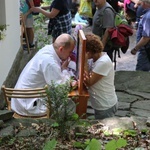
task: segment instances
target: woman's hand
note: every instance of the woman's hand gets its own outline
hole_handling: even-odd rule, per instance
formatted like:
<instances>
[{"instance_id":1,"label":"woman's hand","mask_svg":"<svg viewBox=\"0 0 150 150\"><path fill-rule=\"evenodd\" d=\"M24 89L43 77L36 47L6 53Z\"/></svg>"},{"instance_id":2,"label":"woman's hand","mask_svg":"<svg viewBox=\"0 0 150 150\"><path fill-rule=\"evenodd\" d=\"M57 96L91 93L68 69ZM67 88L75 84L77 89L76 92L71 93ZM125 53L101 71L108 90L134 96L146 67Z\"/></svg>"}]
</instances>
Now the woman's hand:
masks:
<instances>
[{"instance_id":1,"label":"woman's hand","mask_svg":"<svg viewBox=\"0 0 150 150\"><path fill-rule=\"evenodd\" d=\"M37 13L35 12L40 12L41 11L41 7L34 7L30 8L31 11Z\"/></svg>"}]
</instances>

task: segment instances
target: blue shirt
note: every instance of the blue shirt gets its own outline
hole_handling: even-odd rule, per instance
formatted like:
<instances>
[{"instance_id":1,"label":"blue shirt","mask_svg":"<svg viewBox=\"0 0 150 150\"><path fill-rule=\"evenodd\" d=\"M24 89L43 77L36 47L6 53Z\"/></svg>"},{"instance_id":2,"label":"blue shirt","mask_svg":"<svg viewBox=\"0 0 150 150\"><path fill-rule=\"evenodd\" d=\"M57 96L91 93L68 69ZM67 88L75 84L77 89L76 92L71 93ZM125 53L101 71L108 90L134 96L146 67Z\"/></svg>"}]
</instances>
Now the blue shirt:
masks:
<instances>
[{"instance_id":1,"label":"blue shirt","mask_svg":"<svg viewBox=\"0 0 150 150\"><path fill-rule=\"evenodd\" d=\"M150 37L150 9L148 9L145 14L144 14L142 19L140 20L138 29L137 34L137 42L139 42L142 37ZM150 47L150 45L148 42L147 46ZM140 49L145 49L143 48L142 48Z\"/></svg>"},{"instance_id":2,"label":"blue shirt","mask_svg":"<svg viewBox=\"0 0 150 150\"><path fill-rule=\"evenodd\" d=\"M28 3L27 5L26 0L20 0L20 12L24 14L28 12L29 8ZM32 14L30 14L27 16L28 18L32 17Z\"/></svg>"}]
</instances>

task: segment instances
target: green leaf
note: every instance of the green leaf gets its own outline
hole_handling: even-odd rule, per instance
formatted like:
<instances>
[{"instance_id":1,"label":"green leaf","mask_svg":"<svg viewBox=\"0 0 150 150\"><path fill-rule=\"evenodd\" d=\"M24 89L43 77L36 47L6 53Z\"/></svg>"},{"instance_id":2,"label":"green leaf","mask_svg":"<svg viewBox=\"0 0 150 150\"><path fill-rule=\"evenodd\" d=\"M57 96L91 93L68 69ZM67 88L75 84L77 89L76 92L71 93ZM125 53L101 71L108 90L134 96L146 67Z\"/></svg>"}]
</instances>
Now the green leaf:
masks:
<instances>
[{"instance_id":1,"label":"green leaf","mask_svg":"<svg viewBox=\"0 0 150 150\"><path fill-rule=\"evenodd\" d=\"M112 139L114 140L112 140L105 145L105 149L108 150L116 150L117 148L116 144L116 140Z\"/></svg>"},{"instance_id":2,"label":"green leaf","mask_svg":"<svg viewBox=\"0 0 150 150\"><path fill-rule=\"evenodd\" d=\"M93 139L89 142L89 144L86 148L85 150L101 150L101 144L99 140Z\"/></svg>"},{"instance_id":3,"label":"green leaf","mask_svg":"<svg viewBox=\"0 0 150 150\"><path fill-rule=\"evenodd\" d=\"M56 122L51 125L53 127L58 127L60 125Z\"/></svg>"},{"instance_id":4,"label":"green leaf","mask_svg":"<svg viewBox=\"0 0 150 150\"><path fill-rule=\"evenodd\" d=\"M113 135L120 135L120 134L123 130L120 128L114 128L113 130L112 128Z\"/></svg>"},{"instance_id":5,"label":"green leaf","mask_svg":"<svg viewBox=\"0 0 150 150\"><path fill-rule=\"evenodd\" d=\"M56 146L57 142L55 139L51 139L53 140L47 142L44 147L43 150L54 150Z\"/></svg>"},{"instance_id":6,"label":"green leaf","mask_svg":"<svg viewBox=\"0 0 150 150\"><path fill-rule=\"evenodd\" d=\"M127 145L127 141L124 139L121 138L117 140L116 145L117 143L117 148L121 148L126 146Z\"/></svg>"},{"instance_id":7,"label":"green leaf","mask_svg":"<svg viewBox=\"0 0 150 150\"><path fill-rule=\"evenodd\" d=\"M80 148L85 149L86 145L85 143L77 142L76 142L72 145L76 148Z\"/></svg>"},{"instance_id":8,"label":"green leaf","mask_svg":"<svg viewBox=\"0 0 150 150\"><path fill-rule=\"evenodd\" d=\"M137 135L137 131L133 130L126 130L125 132L124 130L124 135L129 136L133 136L133 137Z\"/></svg>"},{"instance_id":9,"label":"green leaf","mask_svg":"<svg viewBox=\"0 0 150 150\"><path fill-rule=\"evenodd\" d=\"M71 117L72 120L77 120L79 118L78 114L74 113Z\"/></svg>"}]
</instances>

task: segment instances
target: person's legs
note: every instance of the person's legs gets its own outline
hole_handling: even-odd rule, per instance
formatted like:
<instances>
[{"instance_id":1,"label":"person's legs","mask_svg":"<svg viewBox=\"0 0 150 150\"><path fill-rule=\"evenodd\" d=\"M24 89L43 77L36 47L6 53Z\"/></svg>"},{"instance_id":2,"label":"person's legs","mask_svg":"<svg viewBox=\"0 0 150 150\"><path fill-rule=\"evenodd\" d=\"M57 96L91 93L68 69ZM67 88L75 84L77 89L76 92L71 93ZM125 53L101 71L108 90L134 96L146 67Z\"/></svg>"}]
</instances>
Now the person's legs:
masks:
<instances>
[{"instance_id":1,"label":"person's legs","mask_svg":"<svg viewBox=\"0 0 150 150\"><path fill-rule=\"evenodd\" d=\"M26 21L26 30L28 38L29 44L32 48L32 46L34 41L34 36L33 23L33 17L29 17L31 18L27 18Z\"/></svg>"},{"instance_id":2,"label":"person's legs","mask_svg":"<svg viewBox=\"0 0 150 150\"><path fill-rule=\"evenodd\" d=\"M136 66L136 70L145 71L150 71L150 62L148 58L147 54L145 50L140 50L138 54L137 62Z\"/></svg>"},{"instance_id":3,"label":"person's legs","mask_svg":"<svg viewBox=\"0 0 150 150\"><path fill-rule=\"evenodd\" d=\"M94 110L95 112L95 119L103 119L113 117L117 111L118 107L118 103L116 104L112 107L110 109L104 110Z\"/></svg>"},{"instance_id":4,"label":"person's legs","mask_svg":"<svg viewBox=\"0 0 150 150\"><path fill-rule=\"evenodd\" d=\"M26 28L28 38L30 46L31 45L33 45L34 35L34 33L33 28Z\"/></svg>"}]
</instances>

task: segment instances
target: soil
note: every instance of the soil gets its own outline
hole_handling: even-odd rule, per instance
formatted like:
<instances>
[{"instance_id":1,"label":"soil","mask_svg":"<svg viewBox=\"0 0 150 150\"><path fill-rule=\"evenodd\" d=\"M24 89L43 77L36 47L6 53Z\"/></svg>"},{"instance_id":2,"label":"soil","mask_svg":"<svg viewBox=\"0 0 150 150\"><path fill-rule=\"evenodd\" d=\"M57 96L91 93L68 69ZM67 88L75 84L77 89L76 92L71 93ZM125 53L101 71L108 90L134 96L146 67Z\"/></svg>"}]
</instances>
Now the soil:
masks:
<instances>
[{"instance_id":1,"label":"soil","mask_svg":"<svg viewBox=\"0 0 150 150\"><path fill-rule=\"evenodd\" d=\"M110 148L115 146L112 144L118 142L120 145L121 150L129 150L137 148L142 149L150 149L150 132L149 130L141 131L137 129L135 123L134 126L135 126L134 130L131 130L121 131L121 129L116 129L110 132L110 130L103 124L98 121L94 121L96 122L91 125L88 125L85 123L81 125L77 126L71 130L67 130L65 138L61 135L61 137L56 127L53 127L44 123L39 124L33 123L29 126L27 127L20 124L20 126L15 128L15 132L16 136L19 132L27 132L30 134L27 136L17 136L0 138L0 150L54 150L52 147L54 146L56 150L83 150L89 145L93 145L94 149L91 146L90 150L100 150L100 146L102 150L106 150L106 145L108 146L107 150L114 150L118 148ZM49 141L49 145L45 144ZM36 134L32 134L36 132ZM53 138L53 143L52 141ZM56 141L54 140L57 139ZM120 142L118 141L121 140ZM51 140L51 145L50 143ZM101 146L100 145L101 142Z\"/></svg>"}]
</instances>

